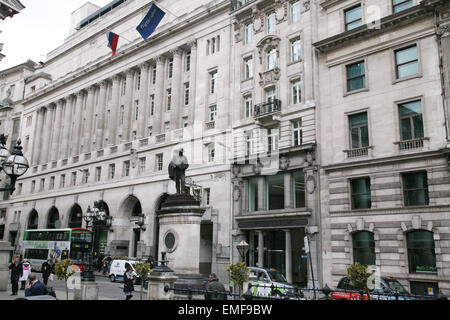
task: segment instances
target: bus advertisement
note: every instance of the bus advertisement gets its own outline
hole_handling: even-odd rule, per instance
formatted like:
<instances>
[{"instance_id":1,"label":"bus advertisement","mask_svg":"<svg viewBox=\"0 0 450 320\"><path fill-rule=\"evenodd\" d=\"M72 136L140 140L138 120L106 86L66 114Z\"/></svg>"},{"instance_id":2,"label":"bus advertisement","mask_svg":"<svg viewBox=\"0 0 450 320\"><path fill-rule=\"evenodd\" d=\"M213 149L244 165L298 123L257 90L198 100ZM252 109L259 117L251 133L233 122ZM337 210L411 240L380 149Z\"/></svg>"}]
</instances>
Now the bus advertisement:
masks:
<instances>
[{"instance_id":1,"label":"bus advertisement","mask_svg":"<svg viewBox=\"0 0 450 320\"><path fill-rule=\"evenodd\" d=\"M62 260L69 258L73 261L75 266L79 267L81 272L84 272L88 257L92 249L92 231L87 229L75 228L68 228L66 229L39 229L27 230L24 232L23 245L25 251L24 258L29 260L34 271L41 271L41 265L50 258Z\"/></svg>"}]
</instances>

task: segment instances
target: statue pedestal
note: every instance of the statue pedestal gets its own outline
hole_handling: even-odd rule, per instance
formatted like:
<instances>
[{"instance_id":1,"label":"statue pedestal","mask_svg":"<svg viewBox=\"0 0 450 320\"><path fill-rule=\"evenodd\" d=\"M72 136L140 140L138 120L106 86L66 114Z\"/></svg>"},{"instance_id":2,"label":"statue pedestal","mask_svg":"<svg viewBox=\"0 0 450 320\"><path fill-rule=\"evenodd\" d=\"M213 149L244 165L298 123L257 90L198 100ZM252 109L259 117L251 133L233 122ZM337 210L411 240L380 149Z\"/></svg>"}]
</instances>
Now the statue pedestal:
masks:
<instances>
[{"instance_id":1,"label":"statue pedestal","mask_svg":"<svg viewBox=\"0 0 450 320\"><path fill-rule=\"evenodd\" d=\"M200 246L200 225L205 209L199 206L199 201L187 194L179 194L175 195L170 195L162 205L159 214L159 223L160 227L159 234L159 252L165 251L169 267L177 274L199 274Z\"/></svg>"}]
</instances>

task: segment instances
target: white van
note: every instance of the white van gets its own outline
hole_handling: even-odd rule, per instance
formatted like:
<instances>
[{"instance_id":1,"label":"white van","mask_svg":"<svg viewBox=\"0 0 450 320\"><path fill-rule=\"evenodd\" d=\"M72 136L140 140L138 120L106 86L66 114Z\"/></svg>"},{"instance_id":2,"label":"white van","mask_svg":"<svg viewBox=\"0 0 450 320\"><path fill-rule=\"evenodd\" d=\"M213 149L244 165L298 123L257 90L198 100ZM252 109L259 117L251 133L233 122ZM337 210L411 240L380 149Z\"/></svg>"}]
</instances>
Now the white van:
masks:
<instances>
[{"instance_id":1,"label":"white van","mask_svg":"<svg viewBox=\"0 0 450 320\"><path fill-rule=\"evenodd\" d=\"M126 269L127 265L132 266L131 267L134 273L135 271L133 264L137 262L136 261L122 260L113 260L111 264L109 275L111 282L115 282L116 280L123 281L123 276L126 271Z\"/></svg>"}]
</instances>

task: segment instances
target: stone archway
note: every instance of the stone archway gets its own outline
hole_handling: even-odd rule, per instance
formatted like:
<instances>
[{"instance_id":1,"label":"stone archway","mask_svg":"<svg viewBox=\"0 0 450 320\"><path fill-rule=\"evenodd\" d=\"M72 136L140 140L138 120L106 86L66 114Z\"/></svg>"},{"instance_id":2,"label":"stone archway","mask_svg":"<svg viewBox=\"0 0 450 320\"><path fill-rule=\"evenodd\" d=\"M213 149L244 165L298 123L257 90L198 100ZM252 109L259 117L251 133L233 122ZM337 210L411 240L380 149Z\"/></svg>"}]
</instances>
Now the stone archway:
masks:
<instances>
[{"instance_id":1,"label":"stone archway","mask_svg":"<svg viewBox=\"0 0 450 320\"><path fill-rule=\"evenodd\" d=\"M38 229L38 225L39 217L38 213L34 208L30 213L28 218L27 229Z\"/></svg>"},{"instance_id":2,"label":"stone archway","mask_svg":"<svg viewBox=\"0 0 450 320\"><path fill-rule=\"evenodd\" d=\"M50 210L47 217L47 222L46 227L47 229L51 229L60 228L61 226L61 224L59 218L59 212L57 208L53 206Z\"/></svg>"},{"instance_id":3,"label":"stone archway","mask_svg":"<svg viewBox=\"0 0 450 320\"><path fill-rule=\"evenodd\" d=\"M71 228L80 228L82 227L83 215L82 209L78 204L74 204L71 209L70 211L69 218L68 227Z\"/></svg>"},{"instance_id":4,"label":"stone archway","mask_svg":"<svg viewBox=\"0 0 450 320\"><path fill-rule=\"evenodd\" d=\"M127 229L124 235L128 238L128 249L126 253L122 252L129 257L136 257L141 254L139 254L139 246L141 239L141 230L136 223L139 216L143 213L141 203L137 197L133 195L129 195L123 201L119 208L119 212L122 217L129 217L130 224Z\"/></svg>"}]
</instances>

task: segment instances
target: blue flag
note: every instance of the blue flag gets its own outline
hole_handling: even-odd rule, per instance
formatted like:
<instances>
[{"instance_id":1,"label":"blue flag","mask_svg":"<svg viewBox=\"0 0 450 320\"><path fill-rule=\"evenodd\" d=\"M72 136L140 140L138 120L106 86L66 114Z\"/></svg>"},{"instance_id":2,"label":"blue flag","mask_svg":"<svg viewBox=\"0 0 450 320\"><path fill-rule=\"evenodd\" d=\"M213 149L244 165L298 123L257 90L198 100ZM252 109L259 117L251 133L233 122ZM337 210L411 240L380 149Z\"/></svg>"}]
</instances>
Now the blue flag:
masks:
<instances>
[{"instance_id":1,"label":"blue flag","mask_svg":"<svg viewBox=\"0 0 450 320\"><path fill-rule=\"evenodd\" d=\"M166 13L153 3L145 17L137 27L136 29L140 34L143 38L145 40L152 34L160 22L163 18L165 14Z\"/></svg>"}]
</instances>

